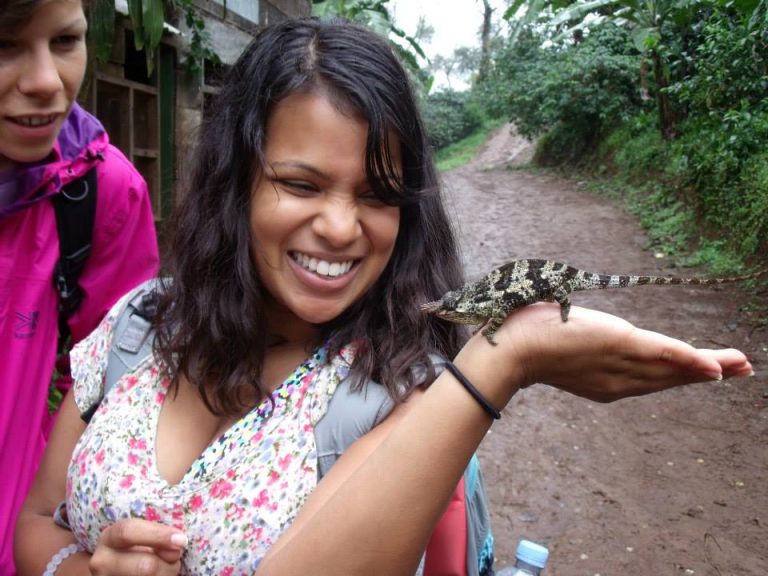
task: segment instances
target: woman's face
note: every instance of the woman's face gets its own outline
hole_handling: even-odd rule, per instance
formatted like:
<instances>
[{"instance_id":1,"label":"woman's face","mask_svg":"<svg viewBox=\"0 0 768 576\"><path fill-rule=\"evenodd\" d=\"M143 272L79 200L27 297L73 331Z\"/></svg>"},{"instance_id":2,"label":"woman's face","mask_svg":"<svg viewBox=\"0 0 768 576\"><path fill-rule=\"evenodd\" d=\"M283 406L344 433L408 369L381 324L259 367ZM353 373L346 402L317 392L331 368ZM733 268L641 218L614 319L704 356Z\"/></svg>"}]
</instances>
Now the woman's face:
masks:
<instances>
[{"instance_id":1,"label":"woman's face","mask_svg":"<svg viewBox=\"0 0 768 576\"><path fill-rule=\"evenodd\" d=\"M42 3L19 29L8 34L0 33L0 169L6 169L17 163L42 161L51 151L56 138L79 90L86 69L86 51L85 36L87 24L80 0L49 0Z\"/></svg>"},{"instance_id":2,"label":"woman's face","mask_svg":"<svg viewBox=\"0 0 768 576\"><path fill-rule=\"evenodd\" d=\"M369 124L359 117L342 114L322 93L294 93L276 105L267 123L265 152L267 167L263 176L254 184L251 202L251 224L254 258L259 275L276 305L293 317L305 323L315 324L331 321L356 301L375 283L389 262L399 230L400 208L384 204L374 196L364 168L364 155ZM401 168L399 142L392 136L390 151L399 178Z\"/></svg>"}]
</instances>

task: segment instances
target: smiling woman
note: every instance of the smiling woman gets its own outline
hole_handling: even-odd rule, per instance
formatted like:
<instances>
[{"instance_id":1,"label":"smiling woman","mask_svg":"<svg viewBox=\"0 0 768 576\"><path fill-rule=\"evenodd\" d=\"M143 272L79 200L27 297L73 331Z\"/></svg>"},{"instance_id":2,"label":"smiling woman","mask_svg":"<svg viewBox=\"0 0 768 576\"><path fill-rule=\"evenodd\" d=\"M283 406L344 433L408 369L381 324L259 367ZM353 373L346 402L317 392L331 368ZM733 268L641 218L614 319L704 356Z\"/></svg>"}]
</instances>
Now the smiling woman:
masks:
<instances>
[{"instance_id":1,"label":"smiling woman","mask_svg":"<svg viewBox=\"0 0 768 576\"><path fill-rule=\"evenodd\" d=\"M493 542L471 540L464 506L483 481L469 462L493 420L520 387L543 381L580 395L606 400L647 393L714 376L748 375L752 366L738 350L698 351L680 341L637 329L616 317L574 308L565 324L556 305L529 306L504 322L495 335L496 347L480 335L469 338L458 326L419 311L419 305L461 284L458 250L443 204L433 158L407 75L387 43L371 30L349 23L301 19L281 21L264 29L232 68L201 131L194 170L173 224L167 280L155 292L130 291L110 312L96 330L73 350L74 393L66 398L58 425L17 525L17 557L25 575L43 573L42 548L51 558L62 546L68 554L56 574L225 574L296 575L446 574L487 576L493 573ZM100 403L119 321L131 301L138 298L154 310L154 352L120 378ZM99 405L87 427L79 418L95 404ZM72 533L61 531L65 515Z\"/></svg>"},{"instance_id":2,"label":"smiling woman","mask_svg":"<svg viewBox=\"0 0 768 576\"><path fill-rule=\"evenodd\" d=\"M22 21L18 29L15 25L23 13L19 8L0 32L0 118L0 170L9 168L13 163L35 162L43 159L49 154L76 97L85 74L86 56L85 37L87 23L79 0L60 0L55 2L44 2L36 12L35 18Z\"/></svg>"},{"instance_id":3,"label":"smiling woman","mask_svg":"<svg viewBox=\"0 0 768 576\"><path fill-rule=\"evenodd\" d=\"M251 217L256 265L260 272L260 278L271 297L294 314L297 321L318 324L331 321L361 298L381 276L390 259L398 234L400 208L382 203L371 190L363 161L368 131L367 121L358 115L343 114L321 88L290 95L276 105L267 124L267 144L265 148L266 173L257 182L252 193ZM400 178L400 153L396 138L389 138L393 148L387 152L393 160L394 178Z\"/></svg>"},{"instance_id":4,"label":"smiling woman","mask_svg":"<svg viewBox=\"0 0 768 576\"><path fill-rule=\"evenodd\" d=\"M293 521L309 495L333 492L371 446L379 442L408 402L415 401L419 386L435 377L432 358L457 353L462 332L417 311L416 302L462 281L448 219L443 208L427 140L404 71L386 43L365 28L298 19L265 29L234 66L203 128L188 192L173 222L168 269L173 279L159 295L154 357L123 378L103 402L75 448L78 407L89 401L104 364L90 360L107 351L119 304L75 354L75 396L65 402L67 432L57 437L19 526L19 557L30 574L42 568L33 533L51 534L49 502L64 500L63 483L70 457L85 466L70 469L66 511L80 545L93 555L77 553L63 561L59 570L129 570L139 561L157 562L167 573L250 572ZM319 483L315 431L337 390L374 401L370 425L357 429L359 416L346 413L333 435L360 437L376 422L386 419ZM186 553L170 538L144 552L147 524L129 522L136 535L121 542L119 519L136 516L186 533ZM232 510L252 519L221 532L213 528ZM247 544L249 554L242 556L238 542Z\"/></svg>"}]
</instances>

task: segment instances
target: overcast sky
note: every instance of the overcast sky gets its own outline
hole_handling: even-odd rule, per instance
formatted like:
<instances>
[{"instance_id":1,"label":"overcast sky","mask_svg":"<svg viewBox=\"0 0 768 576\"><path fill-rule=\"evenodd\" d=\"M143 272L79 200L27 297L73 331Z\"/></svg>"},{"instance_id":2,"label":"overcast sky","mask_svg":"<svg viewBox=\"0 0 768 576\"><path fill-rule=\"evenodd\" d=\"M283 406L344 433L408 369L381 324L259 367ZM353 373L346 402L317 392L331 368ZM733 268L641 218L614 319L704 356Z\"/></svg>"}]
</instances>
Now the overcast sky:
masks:
<instances>
[{"instance_id":1,"label":"overcast sky","mask_svg":"<svg viewBox=\"0 0 768 576\"><path fill-rule=\"evenodd\" d=\"M430 58L436 55L450 56L456 48L464 46L471 47L480 47L479 32L482 22L483 5L481 0L390 0L389 5L391 14L396 24L410 35L415 33L420 15L424 16L428 24L434 28L432 43L421 45ZM496 8L493 19L499 22L506 5L505 0L491 0L491 5Z\"/></svg>"}]
</instances>

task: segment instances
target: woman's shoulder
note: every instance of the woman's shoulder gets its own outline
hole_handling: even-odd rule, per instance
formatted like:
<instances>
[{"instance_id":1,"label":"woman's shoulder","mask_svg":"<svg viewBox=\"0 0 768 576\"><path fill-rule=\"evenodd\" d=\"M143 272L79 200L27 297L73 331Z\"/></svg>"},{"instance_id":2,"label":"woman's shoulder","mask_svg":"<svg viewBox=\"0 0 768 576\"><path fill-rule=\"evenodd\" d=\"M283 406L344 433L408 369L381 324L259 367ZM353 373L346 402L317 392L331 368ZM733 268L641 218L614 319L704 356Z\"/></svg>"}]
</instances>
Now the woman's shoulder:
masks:
<instances>
[{"instance_id":1,"label":"woman's shoulder","mask_svg":"<svg viewBox=\"0 0 768 576\"><path fill-rule=\"evenodd\" d=\"M360 382L354 371L350 371L341 379L330 400L325 414L315 427L315 438L317 443L320 472L322 476L349 446L387 418L396 405L396 401L386 387L371 379ZM413 379L417 386L429 384L430 366L434 375L442 370L443 357L431 353L428 358L429 365L421 364L412 367Z\"/></svg>"},{"instance_id":2,"label":"woman's shoulder","mask_svg":"<svg viewBox=\"0 0 768 576\"><path fill-rule=\"evenodd\" d=\"M94 231L94 241L96 246L111 245L118 239L122 242L134 242L133 251L137 254L155 254L157 250L152 207L148 187L143 177L119 149L108 143L101 153L101 160L97 163L96 184L97 191L96 216Z\"/></svg>"},{"instance_id":3,"label":"woman's shoulder","mask_svg":"<svg viewBox=\"0 0 768 576\"><path fill-rule=\"evenodd\" d=\"M88 336L73 346L70 352L71 369L73 380L73 390L75 401L82 414L87 413L91 408L99 403L104 394L105 378L109 365L111 351L113 347L115 328L130 303L140 294L146 291L148 283L143 283L122 296L111 308L98 325Z\"/></svg>"},{"instance_id":4,"label":"woman's shoulder","mask_svg":"<svg viewBox=\"0 0 768 576\"><path fill-rule=\"evenodd\" d=\"M99 152L102 159L97 168L97 173L99 189L99 194L115 195L122 196L128 194L132 196L144 196L147 192L147 186L143 177L137 169L119 149L109 142Z\"/></svg>"}]
</instances>

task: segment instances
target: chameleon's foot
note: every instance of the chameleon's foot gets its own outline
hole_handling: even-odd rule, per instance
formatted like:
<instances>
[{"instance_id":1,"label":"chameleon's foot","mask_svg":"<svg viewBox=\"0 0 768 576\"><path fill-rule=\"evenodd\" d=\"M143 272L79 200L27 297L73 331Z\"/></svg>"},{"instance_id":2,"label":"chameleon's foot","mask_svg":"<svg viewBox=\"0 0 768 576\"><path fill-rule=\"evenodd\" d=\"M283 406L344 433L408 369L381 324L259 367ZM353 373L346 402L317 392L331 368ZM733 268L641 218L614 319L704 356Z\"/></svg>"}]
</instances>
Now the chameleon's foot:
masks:
<instances>
[{"instance_id":1,"label":"chameleon's foot","mask_svg":"<svg viewBox=\"0 0 768 576\"><path fill-rule=\"evenodd\" d=\"M570 289L564 286L560 286L553 292L552 299L560 304L561 308L561 318L563 322L567 321L571 306L570 299Z\"/></svg>"},{"instance_id":2,"label":"chameleon's foot","mask_svg":"<svg viewBox=\"0 0 768 576\"><path fill-rule=\"evenodd\" d=\"M491 345L496 346L497 342L494 340L493 336L501 325L501 322L497 322L491 319L482 331L482 334Z\"/></svg>"}]
</instances>

